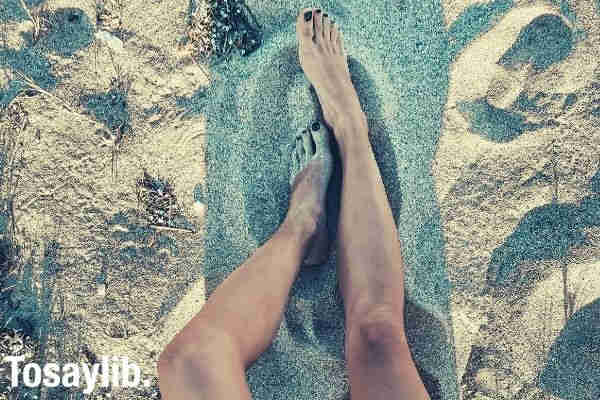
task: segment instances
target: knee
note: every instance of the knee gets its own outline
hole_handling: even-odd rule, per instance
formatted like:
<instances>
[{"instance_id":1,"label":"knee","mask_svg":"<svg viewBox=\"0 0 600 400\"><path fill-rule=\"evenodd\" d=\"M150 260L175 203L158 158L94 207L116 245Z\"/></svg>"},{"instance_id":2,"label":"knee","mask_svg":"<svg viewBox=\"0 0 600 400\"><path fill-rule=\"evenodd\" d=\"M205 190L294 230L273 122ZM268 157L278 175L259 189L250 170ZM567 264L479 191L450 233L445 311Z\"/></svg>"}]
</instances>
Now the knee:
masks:
<instances>
[{"instance_id":1,"label":"knee","mask_svg":"<svg viewBox=\"0 0 600 400\"><path fill-rule=\"evenodd\" d=\"M157 365L157 370L159 377L166 377L178 374L183 370L189 369L198 370L202 368L208 361L215 349L205 345L200 341L194 342L187 340L183 340L176 336L165 348L160 354Z\"/></svg>"},{"instance_id":2,"label":"knee","mask_svg":"<svg viewBox=\"0 0 600 400\"><path fill-rule=\"evenodd\" d=\"M212 369L222 358L232 358L239 354L237 344L233 337L216 329L207 327L199 334L190 334L182 331L176 335L160 354L157 366L158 375L169 376L180 373L185 370L203 371Z\"/></svg>"},{"instance_id":3,"label":"knee","mask_svg":"<svg viewBox=\"0 0 600 400\"><path fill-rule=\"evenodd\" d=\"M169 376L175 373L176 365L182 362L182 356L183 352L180 350L178 345L172 342L171 341L161 353L158 360L157 365L157 370L159 379L164 379Z\"/></svg>"},{"instance_id":4,"label":"knee","mask_svg":"<svg viewBox=\"0 0 600 400\"><path fill-rule=\"evenodd\" d=\"M210 362L215 359L215 355L206 348L198 346L193 343L179 340L177 338L170 342L160 354L157 365L157 371L159 388L163 398L187 398L192 393L197 394L206 386L206 382L210 382L211 374L211 367Z\"/></svg>"},{"instance_id":5,"label":"knee","mask_svg":"<svg viewBox=\"0 0 600 400\"><path fill-rule=\"evenodd\" d=\"M369 347L386 348L391 347L398 348L408 348L408 344L405 333L403 317L403 313L398 311L391 307L383 305L371 308L356 322L358 336L361 343Z\"/></svg>"}]
</instances>

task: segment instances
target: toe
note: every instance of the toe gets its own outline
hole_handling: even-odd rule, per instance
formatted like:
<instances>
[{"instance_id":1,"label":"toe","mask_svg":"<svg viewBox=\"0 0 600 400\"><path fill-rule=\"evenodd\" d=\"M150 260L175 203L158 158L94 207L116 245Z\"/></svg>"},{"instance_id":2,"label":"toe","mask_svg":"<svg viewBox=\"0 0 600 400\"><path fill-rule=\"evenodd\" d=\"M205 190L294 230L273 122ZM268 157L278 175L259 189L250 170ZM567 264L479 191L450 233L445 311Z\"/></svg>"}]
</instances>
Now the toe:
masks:
<instances>
[{"instance_id":1,"label":"toe","mask_svg":"<svg viewBox=\"0 0 600 400\"><path fill-rule=\"evenodd\" d=\"M315 40L318 44L321 40L322 42L323 32L323 22L322 17L323 13L321 9L317 9L314 13L313 17L314 25L314 32Z\"/></svg>"},{"instance_id":2,"label":"toe","mask_svg":"<svg viewBox=\"0 0 600 400\"><path fill-rule=\"evenodd\" d=\"M332 19L330 22L331 30L330 37L333 47L336 51L338 50L337 46L337 42L338 34L337 27Z\"/></svg>"},{"instance_id":3,"label":"toe","mask_svg":"<svg viewBox=\"0 0 600 400\"><path fill-rule=\"evenodd\" d=\"M308 39L312 39L314 35L313 21L314 15L314 9L310 8L306 8L301 10L297 18L297 32L300 38Z\"/></svg>"},{"instance_id":4,"label":"toe","mask_svg":"<svg viewBox=\"0 0 600 400\"><path fill-rule=\"evenodd\" d=\"M311 133L307 131L302 136L305 154L306 159L307 163L310 159L312 159L315 154L315 145L313 141Z\"/></svg>"},{"instance_id":5,"label":"toe","mask_svg":"<svg viewBox=\"0 0 600 400\"><path fill-rule=\"evenodd\" d=\"M312 124L313 126L312 136L315 144L315 153L319 155L328 154L329 152L329 134L325 126L322 123L316 122Z\"/></svg>"},{"instance_id":6,"label":"toe","mask_svg":"<svg viewBox=\"0 0 600 400\"><path fill-rule=\"evenodd\" d=\"M343 41L343 37L342 32L338 29L336 29L336 37L337 35L336 42L336 48L341 54L345 54L344 44Z\"/></svg>"},{"instance_id":7,"label":"toe","mask_svg":"<svg viewBox=\"0 0 600 400\"><path fill-rule=\"evenodd\" d=\"M305 161L305 152L303 138L304 133L296 138L296 152L298 159L299 157L300 168L302 168Z\"/></svg>"},{"instance_id":8,"label":"toe","mask_svg":"<svg viewBox=\"0 0 600 400\"><path fill-rule=\"evenodd\" d=\"M292 177L296 175L299 169L300 160L299 159L298 154L297 156L296 146L294 145L291 150L290 152Z\"/></svg>"},{"instance_id":9,"label":"toe","mask_svg":"<svg viewBox=\"0 0 600 400\"><path fill-rule=\"evenodd\" d=\"M330 19L327 13L323 13L323 23L322 21L323 28L323 36L326 43L329 43L330 39L331 26L330 25Z\"/></svg>"}]
</instances>

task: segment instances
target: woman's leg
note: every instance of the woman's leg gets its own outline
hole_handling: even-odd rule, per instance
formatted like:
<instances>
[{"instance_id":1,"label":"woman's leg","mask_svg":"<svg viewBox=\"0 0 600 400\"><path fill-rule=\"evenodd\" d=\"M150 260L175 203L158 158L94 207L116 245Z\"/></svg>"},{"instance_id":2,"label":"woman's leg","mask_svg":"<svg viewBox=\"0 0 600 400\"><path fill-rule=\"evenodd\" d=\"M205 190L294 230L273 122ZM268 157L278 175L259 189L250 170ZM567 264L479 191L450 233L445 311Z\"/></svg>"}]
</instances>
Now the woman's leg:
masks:
<instances>
[{"instance_id":1,"label":"woman's leg","mask_svg":"<svg viewBox=\"0 0 600 400\"><path fill-rule=\"evenodd\" d=\"M404 267L398 234L378 167L369 141L367 121L351 81L340 32L319 9L305 9L298 18L297 25L301 65L317 92L328 124L333 128L341 153L343 172L340 218L338 233L338 272L340 287L345 304L346 326L346 348L352 396L354 400L400 399L423 400L429 398L411 357L404 331Z\"/></svg>"},{"instance_id":2,"label":"woman's leg","mask_svg":"<svg viewBox=\"0 0 600 400\"><path fill-rule=\"evenodd\" d=\"M164 398L171 400L197 398L216 399L246 399L247 393L244 371L270 344L280 325L291 286L305 257L315 263L321 262L327 255L327 235L324 201L332 169L332 159L329 147L329 136L325 127L316 122L296 138L296 145L292 157L293 170L291 182L292 192L290 207L285 220L275 234L217 288L200 311L169 344L161 355L159 363L160 388Z\"/></svg>"}]
</instances>

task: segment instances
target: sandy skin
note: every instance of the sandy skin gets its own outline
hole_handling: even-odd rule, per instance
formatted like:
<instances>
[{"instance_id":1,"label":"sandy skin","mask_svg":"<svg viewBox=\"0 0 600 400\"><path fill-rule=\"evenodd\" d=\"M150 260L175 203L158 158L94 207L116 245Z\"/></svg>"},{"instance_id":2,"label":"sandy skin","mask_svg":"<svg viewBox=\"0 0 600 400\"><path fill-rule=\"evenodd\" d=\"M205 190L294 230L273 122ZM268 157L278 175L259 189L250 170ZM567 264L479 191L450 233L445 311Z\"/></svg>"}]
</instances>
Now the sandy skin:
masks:
<instances>
[{"instance_id":1,"label":"sandy skin","mask_svg":"<svg viewBox=\"0 0 600 400\"><path fill-rule=\"evenodd\" d=\"M330 134L324 124L315 121L296 136L295 145L291 155L291 162L292 168L290 182L292 189L292 195L288 216L302 221L309 219L308 223L316 226L304 264L309 265L322 264L328 256L329 242L327 227L327 217L325 209L325 204L327 189L331 176L333 167L333 161L330 146Z\"/></svg>"}]
</instances>

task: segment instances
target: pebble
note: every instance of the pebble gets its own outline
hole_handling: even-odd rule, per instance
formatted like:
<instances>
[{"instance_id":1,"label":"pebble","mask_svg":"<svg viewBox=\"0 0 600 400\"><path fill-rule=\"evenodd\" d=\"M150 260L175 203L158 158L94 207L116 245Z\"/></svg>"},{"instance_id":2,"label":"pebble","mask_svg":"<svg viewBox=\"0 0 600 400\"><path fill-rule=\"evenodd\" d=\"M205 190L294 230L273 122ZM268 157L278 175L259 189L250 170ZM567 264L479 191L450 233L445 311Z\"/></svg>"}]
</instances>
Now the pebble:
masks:
<instances>
[{"instance_id":1,"label":"pebble","mask_svg":"<svg viewBox=\"0 0 600 400\"><path fill-rule=\"evenodd\" d=\"M5 23L5 37L3 41L5 40L6 47L18 50L22 48L27 45L26 37L32 38L34 31L34 24L29 20L25 20L18 23Z\"/></svg>"},{"instance_id":2,"label":"pebble","mask_svg":"<svg viewBox=\"0 0 600 400\"><path fill-rule=\"evenodd\" d=\"M17 32L20 34L27 33L33 34L35 26L33 22L29 20L24 20L19 24L17 28Z\"/></svg>"},{"instance_id":3,"label":"pebble","mask_svg":"<svg viewBox=\"0 0 600 400\"><path fill-rule=\"evenodd\" d=\"M496 389L497 380L496 371L490 368L481 368L477 373L475 377L475 381L480 389L487 391L495 391Z\"/></svg>"},{"instance_id":4,"label":"pebble","mask_svg":"<svg viewBox=\"0 0 600 400\"><path fill-rule=\"evenodd\" d=\"M160 114L155 114L150 117L149 117L147 121L148 123L152 123L161 119L162 117L162 115Z\"/></svg>"},{"instance_id":5,"label":"pebble","mask_svg":"<svg viewBox=\"0 0 600 400\"><path fill-rule=\"evenodd\" d=\"M206 211L206 205L200 202L195 201L193 205L193 209L196 215L201 218L204 218Z\"/></svg>"},{"instance_id":6,"label":"pebble","mask_svg":"<svg viewBox=\"0 0 600 400\"><path fill-rule=\"evenodd\" d=\"M484 392L490 392L497 393L506 398L511 398L520 390L522 386L517 378L507 374L503 371L492 368L481 368L475 375L475 382L478 388L479 389Z\"/></svg>"},{"instance_id":7,"label":"pebble","mask_svg":"<svg viewBox=\"0 0 600 400\"><path fill-rule=\"evenodd\" d=\"M100 31L96 32L95 37L104 43L114 51L120 53L124 51L123 42L118 38L106 31Z\"/></svg>"},{"instance_id":8,"label":"pebble","mask_svg":"<svg viewBox=\"0 0 600 400\"><path fill-rule=\"evenodd\" d=\"M10 69L8 68L0 68L0 87L3 87L7 85L12 79L12 73Z\"/></svg>"}]
</instances>

